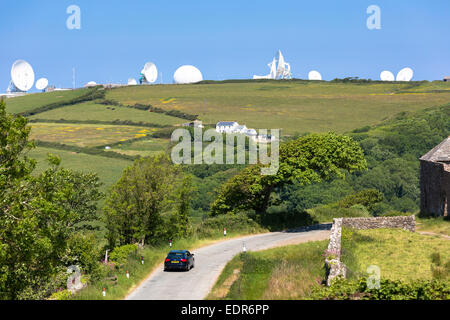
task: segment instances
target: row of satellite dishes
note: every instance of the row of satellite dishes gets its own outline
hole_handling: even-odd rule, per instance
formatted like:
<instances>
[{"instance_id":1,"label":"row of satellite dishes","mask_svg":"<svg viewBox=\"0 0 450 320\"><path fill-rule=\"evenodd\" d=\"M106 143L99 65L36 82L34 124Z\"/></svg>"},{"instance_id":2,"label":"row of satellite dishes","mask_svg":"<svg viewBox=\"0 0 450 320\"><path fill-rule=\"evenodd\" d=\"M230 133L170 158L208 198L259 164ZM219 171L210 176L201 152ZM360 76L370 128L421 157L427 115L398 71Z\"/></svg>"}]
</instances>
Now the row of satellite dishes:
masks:
<instances>
[{"instance_id":1,"label":"row of satellite dishes","mask_svg":"<svg viewBox=\"0 0 450 320\"><path fill-rule=\"evenodd\" d=\"M27 92L33 87L35 79L35 74L31 65L24 60L18 60L13 63L11 70L11 79L10 84L7 90L7 93L14 93ZM174 82L178 84L196 83L203 80L203 77L199 69L191 65L183 65L176 70L174 74ZM155 64L151 62L147 62L141 72L141 76L139 80L140 84L148 84L155 83L158 76L158 72ZM48 79L44 78L41 78L36 81L36 89L44 91L48 87L49 83ZM137 81L131 77L128 81L128 85L136 85ZM86 86L93 86L97 85L95 81L91 81L86 84Z\"/></svg>"},{"instance_id":2,"label":"row of satellite dishes","mask_svg":"<svg viewBox=\"0 0 450 320\"><path fill-rule=\"evenodd\" d=\"M30 90L33 86L35 78L34 70L29 63L23 60L18 60L13 63L11 70L11 81L9 86L7 90L8 93L15 92L26 92ZM47 78L41 78L36 81L36 90L45 90L48 86L49 83Z\"/></svg>"},{"instance_id":3,"label":"row of satellite dishes","mask_svg":"<svg viewBox=\"0 0 450 320\"><path fill-rule=\"evenodd\" d=\"M33 69L29 63L23 60L18 60L13 63L11 70L11 81L7 91L8 93L15 92L27 92L33 87L35 76ZM191 65L183 65L176 70L173 76L174 83L181 84L195 83L203 80L203 76L199 69ZM413 70L410 68L404 68L398 72L395 78L393 73L389 71L382 71L379 78L383 81L410 81L413 77ZM151 84L156 82L158 75L158 71L156 65L151 62L147 62L141 71L141 75L139 81L140 84ZM40 78L36 83L36 90L45 90L49 83L47 78ZM322 80L321 74L315 70L311 70L308 75L308 80ZM133 77L128 80L128 85L137 85L138 83ZM254 78L272 78L275 74L266 76L254 76ZM86 86L97 85L92 80ZM275 70L273 61L271 74ZM290 74L290 66L289 69L282 69ZM283 62L283 68L288 64ZM281 57L281 52L278 53Z\"/></svg>"},{"instance_id":4,"label":"row of satellite dishes","mask_svg":"<svg viewBox=\"0 0 450 320\"><path fill-rule=\"evenodd\" d=\"M411 81L413 77L414 71L410 68L404 68L398 72L397 76L395 77L393 73L389 71L382 71L380 75L380 79L383 81ZM314 70L309 72L308 77L309 80L322 80L322 78L321 74L317 71Z\"/></svg>"},{"instance_id":5,"label":"row of satellite dishes","mask_svg":"<svg viewBox=\"0 0 450 320\"><path fill-rule=\"evenodd\" d=\"M199 82L203 80L203 76L199 69L194 66L190 65L183 65L176 70L173 76L174 83L179 84L183 84L194 83ZM151 84L156 82L158 76L158 72L157 68L155 64L151 62L147 62L144 67L141 71L139 81L140 84ZM128 85L137 85L138 83L133 77L128 80Z\"/></svg>"}]
</instances>

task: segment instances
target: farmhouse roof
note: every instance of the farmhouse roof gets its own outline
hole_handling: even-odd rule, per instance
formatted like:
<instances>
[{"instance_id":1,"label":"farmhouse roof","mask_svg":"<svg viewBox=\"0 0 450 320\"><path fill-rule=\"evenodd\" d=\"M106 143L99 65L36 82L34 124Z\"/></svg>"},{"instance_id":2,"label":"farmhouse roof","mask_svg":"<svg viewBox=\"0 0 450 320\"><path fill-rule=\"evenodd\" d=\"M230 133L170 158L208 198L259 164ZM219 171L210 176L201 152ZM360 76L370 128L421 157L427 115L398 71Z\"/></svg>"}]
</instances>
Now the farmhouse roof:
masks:
<instances>
[{"instance_id":1,"label":"farmhouse roof","mask_svg":"<svg viewBox=\"0 0 450 320\"><path fill-rule=\"evenodd\" d=\"M450 136L443 141L441 143L431 150L426 154L419 159L425 161L438 162L446 162L450 161Z\"/></svg>"},{"instance_id":2,"label":"farmhouse roof","mask_svg":"<svg viewBox=\"0 0 450 320\"><path fill-rule=\"evenodd\" d=\"M235 126L233 125L237 124L237 122L231 121L222 121L218 122L216 126Z\"/></svg>"}]
</instances>

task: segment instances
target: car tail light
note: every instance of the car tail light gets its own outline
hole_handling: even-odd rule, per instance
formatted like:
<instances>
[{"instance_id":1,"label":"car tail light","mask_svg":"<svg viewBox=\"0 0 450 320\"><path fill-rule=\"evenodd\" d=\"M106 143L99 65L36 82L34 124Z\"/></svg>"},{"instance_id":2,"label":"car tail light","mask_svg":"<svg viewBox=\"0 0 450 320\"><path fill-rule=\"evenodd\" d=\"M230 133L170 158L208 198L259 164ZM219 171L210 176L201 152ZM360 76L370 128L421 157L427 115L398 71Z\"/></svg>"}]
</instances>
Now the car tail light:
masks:
<instances>
[{"instance_id":1,"label":"car tail light","mask_svg":"<svg viewBox=\"0 0 450 320\"><path fill-rule=\"evenodd\" d=\"M165 262L169 262L171 260L167 258L166 257Z\"/></svg>"},{"instance_id":2,"label":"car tail light","mask_svg":"<svg viewBox=\"0 0 450 320\"><path fill-rule=\"evenodd\" d=\"M181 262L186 262L188 260L185 259L181 259Z\"/></svg>"}]
</instances>

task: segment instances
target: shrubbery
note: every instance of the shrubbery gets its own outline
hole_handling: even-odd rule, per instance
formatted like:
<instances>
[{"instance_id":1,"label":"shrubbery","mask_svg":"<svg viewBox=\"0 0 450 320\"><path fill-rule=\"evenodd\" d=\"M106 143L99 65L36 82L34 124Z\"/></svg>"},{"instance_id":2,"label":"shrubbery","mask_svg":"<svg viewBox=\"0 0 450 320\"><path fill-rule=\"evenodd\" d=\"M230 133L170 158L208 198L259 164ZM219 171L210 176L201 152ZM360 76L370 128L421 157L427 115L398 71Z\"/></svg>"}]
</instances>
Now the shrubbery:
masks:
<instances>
[{"instance_id":1,"label":"shrubbery","mask_svg":"<svg viewBox=\"0 0 450 320\"><path fill-rule=\"evenodd\" d=\"M430 281L424 280L418 280L410 282L404 282L396 280L380 279L380 289L369 289L367 284L368 282L367 278L363 277L355 280L336 279L330 287L323 287L315 288L311 297L312 299L329 300L446 300L450 299L450 283L434 280Z\"/></svg>"},{"instance_id":2,"label":"shrubbery","mask_svg":"<svg viewBox=\"0 0 450 320\"><path fill-rule=\"evenodd\" d=\"M130 255L137 252L138 248L137 244L126 244L128 245L124 245L117 247L114 248L110 255L110 260L115 263L119 265L122 265L126 263Z\"/></svg>"}]
</instances>

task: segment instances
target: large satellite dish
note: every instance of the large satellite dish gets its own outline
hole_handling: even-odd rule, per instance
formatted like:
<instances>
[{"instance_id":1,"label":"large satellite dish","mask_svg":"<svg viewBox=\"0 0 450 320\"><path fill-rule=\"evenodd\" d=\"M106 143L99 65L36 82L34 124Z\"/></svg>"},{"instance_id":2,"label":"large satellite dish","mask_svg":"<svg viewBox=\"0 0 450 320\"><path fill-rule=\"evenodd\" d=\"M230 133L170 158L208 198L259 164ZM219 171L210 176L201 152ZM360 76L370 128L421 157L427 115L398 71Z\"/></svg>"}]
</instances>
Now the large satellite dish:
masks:
<instances>
[{"instance_id":1,"label":"large satellite dish","mask_svg":"<svg viewBox=\"0 0 450 320\"><path fill-rule=\"evenodd\" d=\"M25 92L31 89L34 83L35 76L33 69L29 63L23 60L18 60L13 63L11 70L11 77L12 87L11 91L18 91Z\"/></svg>"},{"instance_id":2,"label":"large satellite dish","mask_svg":"<svg viewBox=\"0 0 450 320\"><path fill-rule=\"evenodd\" d=\"M380 74L380 79L383 81L395 81L395 77L393 73L389 71L382 71Z\"/></svg>"},{"instance_id":3,"label":"large satellite dish","mask_svg":"<svg viewBox=\"0 0 450 320\"><path fill-rule=\"evenodd\" d=\"M97 86L97 83L94 81L90 81L83 86L85 87L92 87Z\"/></svg>"},{"instance_id":4,"label":"large satellite dish","mask_svg":"<svg viewBox=\"0 0 450 320\"><path fill-rule=\"evenodd\" d=\"M39 90L45 90L47 88L48 84L48 79L44 78L40 78L40 79L36 81L36 89Z\"/></svg>"},{"instance_id":5,"label":"large satellite dish","mask_svg":"<svg viewBox=\"0 0 450 320\"><path fill-rule=\"evenodd\" d=\"M411 80L413 77L413 70L410 68L405 68L401 70L400 71L397 75L396 80L397 81L411 81Z\"/></svg>"},{"instance_id":6,"label":"large satellite dish","mask_svg":"<svg viewBox=\"0 0 450 320\"><path fill-rule=\"evenodd\" d=\"M311 80L322 80L322 78L321 74L317 71L313 70L308 73L308 79Z\"/></svg>"},{"instance_id":7,"label":"large satellite dish","mask_svg":"<svg viewBox=\"0 0 450 320\"><path fill-rule=\"evenodd\" d=\"M141 72L144 78L143 80L145 80L143 82L149 83L153 83L156 81L157 77L158 74L157 69L155 64L151 62L147 62L149 63L146 63L142 71Z\"/></svg>"},{"instance_id":8,"label":"large satellite dish","mask_svg":"<svg viewBox=\"0 0 450 320\"><path fill-rule=\"evenodd\" d=\"M128 81L128 83L126 84L131 85L137 85L137 81L133 78L129 78Z\"/></svg>"},{"instance_id":9,"label":"large satellite dish","mask_svg":"<svg viewBox=\"0 0 450 320\"><path fill-rule=\"evenodd\" d=\"M183 65L176 70L173 77L174 77L174 82L177 84L184 84L195 83L199 82L203 80L203 78L202 74L199 69L194 66L190 65Z\"/></svg>"}]
</instances>

